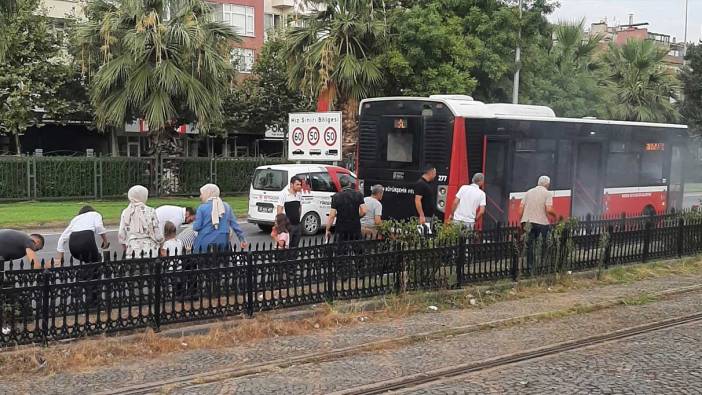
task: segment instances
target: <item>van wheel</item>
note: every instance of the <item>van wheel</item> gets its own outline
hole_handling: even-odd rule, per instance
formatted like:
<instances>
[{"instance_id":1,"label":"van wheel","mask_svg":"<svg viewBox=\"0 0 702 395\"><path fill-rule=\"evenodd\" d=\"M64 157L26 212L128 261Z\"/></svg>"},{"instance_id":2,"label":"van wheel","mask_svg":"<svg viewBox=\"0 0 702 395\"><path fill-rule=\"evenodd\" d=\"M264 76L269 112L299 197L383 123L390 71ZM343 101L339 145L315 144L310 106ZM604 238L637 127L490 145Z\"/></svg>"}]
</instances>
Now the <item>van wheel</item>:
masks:
<instances>
[{"instance_id":1,"label":"van wheel","mask_svg":"<svg viewBox=\"0 0 702 395\"><path fill-rule=\"evenodd\" d=\"M259 229L263 232L266 233L271 233L273 226L271 225L262 224L258 224Z\"/></svg>"},{"instance_id":2,"label":"van wheel","mask_svg":"<svg viewBox=\"0 0 702 395\"><path fill-rule=\"evenodd\" d=\"M302 233L307 236L316 235L319 231L321 227L321 221L319 216L314 212L307 212L302 219L301 224L302 222Z\"/></svg>"}]
</instances>

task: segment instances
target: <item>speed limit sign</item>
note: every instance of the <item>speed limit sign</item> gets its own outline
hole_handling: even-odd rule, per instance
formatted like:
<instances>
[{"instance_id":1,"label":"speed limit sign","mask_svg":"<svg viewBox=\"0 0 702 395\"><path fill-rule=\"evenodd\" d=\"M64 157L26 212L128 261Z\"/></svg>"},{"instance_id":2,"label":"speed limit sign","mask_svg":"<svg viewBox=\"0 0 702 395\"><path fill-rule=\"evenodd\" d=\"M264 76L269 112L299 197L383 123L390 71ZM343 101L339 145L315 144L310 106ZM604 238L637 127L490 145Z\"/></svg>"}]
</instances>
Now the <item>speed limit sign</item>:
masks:
<instances>
[{"instance_id":1,"label":"speed limit sign","mask_svg":"<svg viewBox=\"0 0 702 395\"><path fill-rule=\"evenodd\" d=\"M320 139L320 134L319 129L315 127L311 127L308 131L308 140L311 146L316 146Z\"/></svg>"},{"instance_id":2,"label":"speed limit sign","mask_svg":"<svg viewBox=\"0 0 702 395\"><path fill-rule=\"evenodd\" d=\"M304 141L304 131L300 128L298 127L293 130L292 137L292 142L297 146L301 146Z\"/></svg>"},{"instance_id":3,"label":"speed limit sign","mask_svg":"<svg viewBox=\"0 0 702 395\"><path fill-rule=\"evenodd\" d=\"M324 140L327 145L331 147L335 145L337 140L337 133L334 127L329 127L325 130L324 135Z\"/></svg>"}]
</instances>

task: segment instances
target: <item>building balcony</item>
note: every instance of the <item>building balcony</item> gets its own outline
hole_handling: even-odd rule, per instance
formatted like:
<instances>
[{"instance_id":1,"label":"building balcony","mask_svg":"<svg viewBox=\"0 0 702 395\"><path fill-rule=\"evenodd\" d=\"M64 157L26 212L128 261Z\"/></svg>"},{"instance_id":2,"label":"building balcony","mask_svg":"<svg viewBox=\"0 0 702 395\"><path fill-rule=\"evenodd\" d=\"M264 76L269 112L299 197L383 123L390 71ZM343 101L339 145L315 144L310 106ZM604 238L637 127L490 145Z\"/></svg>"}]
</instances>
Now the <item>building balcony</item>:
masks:
<instances>
[{"instance_id":1,"label":"building balcony","mask_svg":"<svg viewBox=\"0 0 702 395\"><path fill-rule=\"evenodd\" d=\"M295 3L294 0L271 0L271 6L278 9L285 10L289 9L294 7Z\"/></svg>"}]
</instances>

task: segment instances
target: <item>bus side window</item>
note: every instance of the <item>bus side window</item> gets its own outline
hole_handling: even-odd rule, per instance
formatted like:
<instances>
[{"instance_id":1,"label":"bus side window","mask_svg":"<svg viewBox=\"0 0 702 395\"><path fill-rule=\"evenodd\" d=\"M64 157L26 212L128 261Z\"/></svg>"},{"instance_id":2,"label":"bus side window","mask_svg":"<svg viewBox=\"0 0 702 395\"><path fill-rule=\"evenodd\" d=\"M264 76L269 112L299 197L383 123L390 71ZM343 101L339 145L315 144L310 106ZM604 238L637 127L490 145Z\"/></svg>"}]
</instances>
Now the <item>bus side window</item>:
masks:
<instances>
[{"instance_id":1,"label":"bus side window","mask_svg":"<svg viewBox=\"0 0 702 395\"><path fill-rule=\"evenodd\" d=\"M605 187L626 187L638 185L639 161L639 153L631 151L628 143L622 142L611 142L607 162L605 182Z\"/></svg>"},{"instance_id":2,"label":"bus side window","mask_svg":"<svg viewBox=\"0 0 702 395\"><path fill-rule=\"evenodd\" d=\"M535 186L540 176L545 175L553 177L556 171L555 152L555 140L547 139L540 140L532 139L523 139L516 142L516 151L514 155L514 162L512 175L511 192L521 192L526 191Z\"/></svg>"},{"instance_id":3,"label":"bus side window","mask_svg":"<svg viewBox=\"0 0 702 395\"><path fill-rule=\"evenodd\" d=\"M570 140L560 140L558 143L558 155L557 162L558 164L555 170L555 181L552 189L571 189L572 182L571 178L572 164L573 160L572 143Z\"/></svg>"},{"instance_id":4,"label":"bus side window","mask_svg":"<svg viewBox=\"0 0 702 395\"><path fill-rule=\"evenodd\" d=\"M662 184L663 180L664 151L642 151L641 157L640 186L653 186Z\"/></svg>"}]
</instances>

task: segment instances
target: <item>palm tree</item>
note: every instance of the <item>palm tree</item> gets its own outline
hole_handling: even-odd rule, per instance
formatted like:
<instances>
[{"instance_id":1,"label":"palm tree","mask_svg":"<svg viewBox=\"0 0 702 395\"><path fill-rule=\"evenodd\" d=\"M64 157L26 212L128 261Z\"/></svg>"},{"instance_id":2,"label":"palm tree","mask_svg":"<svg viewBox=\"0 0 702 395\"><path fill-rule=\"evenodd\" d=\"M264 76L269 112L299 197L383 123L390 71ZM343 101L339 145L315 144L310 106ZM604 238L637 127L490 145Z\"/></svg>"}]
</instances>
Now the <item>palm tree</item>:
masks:
<instances>
[{"instance_id":1,"label":"palm tree","mask_svg":"<svg viewBox=\"0 0 702 395\"><path fill-rule=\"evenodd\" d=\"M354 151L358 136L357 114L359 101L374 93L383 83L383 74L375 60L376 56L382 53L387 41L385 11L382 1L356 0L323 0L316 6L322 11L300 18L298 27L291 27L287 33L286 55L289 61L288 78L290 85L295 89L299 89L312 97L318 97L333 107L341 108L343 114L344 132L344 153L348 154Z\"/></svg>"},{"instance_id":2,"label":"palm tree","mask_svg":"<svg viewBox=\"0 0 702 395\"><path fill-rule=\"evenodd\" d=\"M594 53L603 37L603 34L589 35L584 34L584 20L575 23L571 22L561 23L555 26L554 31L555 42L551 51L551 55L560 73L563 75L585 71L592 71L596 66Z\"/></svg>"},{"instance_id":3,"label":"palm tree","mask_svg":"<svg viewBox=\"0 0 702 395\"><path fill-rule=\"evenodd\" d=\"M77 37L82 47L82 58L87 67L91 92L91 100L95 108L96 123L99 128L122 127L127 122L140 117L148 124L156 154L160 154L165 140L174 138L176 125L194 122L200 132L205 133L221 120L221 98L228 88L233 76L233 68L230 61L231 41L237 39L231 28L213 20L210 7L203 0L124 0L117 2L106 0L94 0L87 11L89 20L80 26ZM170 8L171 19L163 18L167 3ZM95 74L92 69L96 63L98 68Z\"/></svg>"},{"instance_id":4,"label":"palm tree","mask_svg":"<svg viewBox=\"0 0 702 395\"><path fill-rule=\"evenodd\" d=\"M620 120L650 122L674 122L679 119L679 115L673 104L673 100L676 96L677 83L674 74L664 65L663 60L667 53L666 49L658 46L650 40L630 40L620 48L610 43L609 49L604 58L608 71L606 83L610 95L606 111L610 118Z\"/></svg>"}]
</instances>

